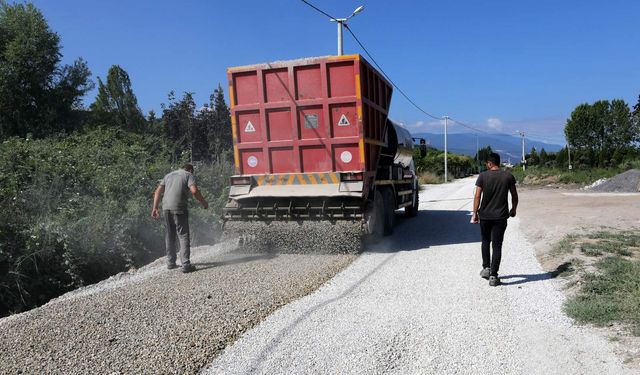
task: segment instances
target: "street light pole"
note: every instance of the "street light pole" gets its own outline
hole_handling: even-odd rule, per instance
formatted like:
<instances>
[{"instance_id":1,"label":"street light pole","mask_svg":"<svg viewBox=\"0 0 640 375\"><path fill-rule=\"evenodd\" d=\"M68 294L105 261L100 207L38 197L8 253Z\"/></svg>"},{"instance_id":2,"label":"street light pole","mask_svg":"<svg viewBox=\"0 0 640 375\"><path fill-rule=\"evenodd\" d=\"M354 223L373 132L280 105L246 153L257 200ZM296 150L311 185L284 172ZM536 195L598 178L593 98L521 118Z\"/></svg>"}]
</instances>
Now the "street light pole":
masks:
<instances>
[{"instance_id":1,"label":"street light pole","mask_svg":"<svg viewBox=\"0 0 640 375\"><path fill-rule=\"evenodd\" d=\"M447 155L447 129L449 116L444 116L445 123L444 132L444 182L447 183L448 181L448 174Z\"/></svg>"},{"instance_id":2,"label":"street light pole","mask_svg":"<svg viewBox=\"0 0 640 375\"><path fill-rule=\"evenodd\" d=\"M526 168L525 167L526 162L525 155L525 133L523 132L517 131L520 135L521 136L522 152L522 164L523 170L524 172Z\"/></svg>"},{"instance_id":3,"label":"street light pole","mask_svg":"<svg viewBox=\"0 0 640 375\"><path fill-rule=\"evenodd\" d=\"M343 56L343 26L349 19L353 17L357 14L364 10L364 6L358 6L349 17L343 18L337 18L329 20L337 23L337 30L338 50L338 56Z\"/></svg>"}]
</instances>

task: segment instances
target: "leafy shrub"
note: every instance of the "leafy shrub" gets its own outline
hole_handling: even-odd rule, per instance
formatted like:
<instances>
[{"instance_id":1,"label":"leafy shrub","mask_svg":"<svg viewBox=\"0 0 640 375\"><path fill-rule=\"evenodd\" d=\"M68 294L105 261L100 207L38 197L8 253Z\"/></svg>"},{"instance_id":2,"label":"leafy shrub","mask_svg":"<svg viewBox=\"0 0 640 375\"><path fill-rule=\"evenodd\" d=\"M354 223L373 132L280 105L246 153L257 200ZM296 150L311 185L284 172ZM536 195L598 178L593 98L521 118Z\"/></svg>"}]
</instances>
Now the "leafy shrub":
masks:
<instances>
[{"instance_id":1,"label":"leafy shrub","mask_svg":"<svg viewBox=\"0 0 640 375\"><path fill-rule=\"evenodd\" d=\"M159 179L180 165L171 164L171 149L163 138L149 135L137 134L114 128L100 128L83 134L63 135L41 140L9 138L0 145L0 204L3 214L0 221L0 315L19 311L39 305L69 290L104 279L109 276L146 263L164 254L163 225L150 216L153 192ZM209 211L193 210L192 219L194 244L210 242L215 238L213 229L225 194L226 181L231 173L231 164L223 160L211 165L197 165L196 176L200 189L212 205Z\"/></svg>"}]
</instances>

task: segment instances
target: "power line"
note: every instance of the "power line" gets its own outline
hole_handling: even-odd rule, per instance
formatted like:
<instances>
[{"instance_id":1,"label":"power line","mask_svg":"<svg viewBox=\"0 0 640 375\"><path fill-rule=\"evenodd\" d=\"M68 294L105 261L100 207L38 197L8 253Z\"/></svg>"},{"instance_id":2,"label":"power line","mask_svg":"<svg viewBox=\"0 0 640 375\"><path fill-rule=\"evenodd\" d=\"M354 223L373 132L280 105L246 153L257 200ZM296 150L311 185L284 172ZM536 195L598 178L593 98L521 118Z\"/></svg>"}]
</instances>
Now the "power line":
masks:
<instances>
[{"instance_id":1,"label":"power line","mask_svg":"<svg viewBox=\"0 0 640 375\"><path fill-rule=\"evenodd\" d=\"M401 95L420 112L435 120L442 120L445 118L433 115L425 110L412 99L397 85L377 62L373 56L355 34L353 30L345 22L343 25L352 36L356 42L382 74ZM513 137L516 135L503 132L494 132L492 133L478 128L460 120L450 117L447 118L452 122L475 132L490 135L501 135ZM337 19L306 0L301 0L301 1L321 14L333 20ZM538 138L544 139L544 137L535 137ZM546 141L553 141L547 138Z\"/></svg>"},{"instance_id":2,"label":"power line","mask_svg":"<svg viewBox=\"0 0 640 375\"><path fill-rule=\"evenodd\" d=\"M318 8L312 4L305 0L300 0L304 3L317 11L322 14L330 18L331 19L335 20L336 18L330 15L324 11Z\"/></svg>"},{"instance_id":3,"label":"power line","mask_svg":"<svg viewBox=\"0 0 640 375\"><path fill-rule=\"evenodd\" d=\"M417 104L399 87L393 81L380 66L375 59L358 39L355 34L347 24L344 24L344 26L371 60L373 63L380 71L387 80L417 109L421 112L430 117L441 121L442 117L438 117L433 115L429 113L423 109Z\"/></svg>"}]
</instances>

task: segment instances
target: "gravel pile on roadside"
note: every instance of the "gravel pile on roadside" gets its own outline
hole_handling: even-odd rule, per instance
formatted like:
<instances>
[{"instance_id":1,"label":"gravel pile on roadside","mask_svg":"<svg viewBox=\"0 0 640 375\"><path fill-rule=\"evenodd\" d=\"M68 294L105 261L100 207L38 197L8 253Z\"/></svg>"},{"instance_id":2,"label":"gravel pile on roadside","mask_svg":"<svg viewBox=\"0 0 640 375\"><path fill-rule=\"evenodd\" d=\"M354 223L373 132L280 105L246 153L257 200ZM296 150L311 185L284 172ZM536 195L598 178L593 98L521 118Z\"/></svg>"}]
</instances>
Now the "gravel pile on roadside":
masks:
<instances>
[{"instance_id":1,"label":"gravel pile on roadside","mask_svg":"<svg viewBox=\"0 0 640 375\"><path fill-rule=\"evenodd\" d=\"M271 252L301 254L309 253L314 254L356 254L362 250L361 221L347 221L343 220L332 223L325 221L311 221L299 222L295 221L273 222L268 223L244 221L240 222L227 222L225 226L225 233L234 237L243 237L241 251L248 252Z\"/></svg>"},{"instance_id":2,"label":"gravel pile on roadside","mask_svg":"<svg viewBox=\"0 0 640 375\"><path fill-rule=\"evenodd\" d=\"M106 281L61 297L39 308L0 320L0 369L3 374L177 374L196 373L230 343L279 307L314 290L352 262L356 255L342 255L242 254L230 251L222 245L193 249L192 261L199 268L195 273L184 274L178 269L169 271L164 268L163 258L131 274L123 274Z\"/></svg>"},{"instance_id":3,"label":"gravel pile on roadside","mask_svg":"<svg viewBox=\"0 0 640 375\"><path fill-rule=\"evenodd\" d=\"M610 178L598 185L590 189L591 191L604 192L640 192L640 170L636 169L632 169Z\"/></svg>"}]
</instances>

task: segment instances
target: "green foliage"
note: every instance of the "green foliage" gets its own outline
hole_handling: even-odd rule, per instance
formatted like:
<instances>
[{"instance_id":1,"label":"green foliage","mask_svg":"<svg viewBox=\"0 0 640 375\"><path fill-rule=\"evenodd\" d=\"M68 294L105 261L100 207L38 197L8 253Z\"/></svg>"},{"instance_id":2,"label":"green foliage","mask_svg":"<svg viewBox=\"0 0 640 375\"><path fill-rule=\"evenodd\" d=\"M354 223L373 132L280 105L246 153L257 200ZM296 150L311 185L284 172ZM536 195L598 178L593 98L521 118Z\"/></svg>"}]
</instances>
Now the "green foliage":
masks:
<instances>
[{"instance_id":1,"label":"green foliage","mask_svg":"<svg viewBox=\"0 0 640 375\"><path fill-rule=\"evenodd\" d=\"M518 183L530 183L535 184L535 180L545 184L548 178L552 177L557 183L568 184L589 185L598 180L604 178L610 178L624 171L613 167L608 169L603 168L575 169L547 168L535 167L527 167L525 171L520 168L515 168L511 171Z\"/></svg>"},{"instance_id":2,"label":"green foliage","mask_svg":"<svg viewBox=\"0 0 640 375\"><path fill-rule=\"evenodd\" d=\"M573 111L565 127L565 135L570 145L576 149L576 164L590 167L597 166L602 167L615 166L623 160L626 154L633 152L640 140L640 124L637 120L637 116L631 114L629 107L623 100L614 100L610 102L605 99L591 104L581 104Z\"/></svg>"},{"instance_id":3,"label":"green foliage","mask_svg":"<svg viewBox=\"0 0 640 375\"><path fill-rule=\"evenodd\" d=\"M75 60L74 64L61 66L60 41L58 35L50 29L42 13L31 4L15 4L11 5L4 1L0 1L0 139L15 136L25 136L29 133L38 138L62 130L68 131L78 127L78 119L74 111L79 108L82 96L92 88L88 66L82 59Z\"/></svg>"},{"instance_id":4,"label":"green foliage","mask_svg":"<svg viewBox=\"0 0 640 375\"><path fill-rule=\"evenodd\" d=\"M117 65L114 65L109 69L106 84L98 77L98 93L95 102L90 106L93 125L114 125L126 129L136 131L141 131L145 125L145 120L137 103L137 99L131 87L130 79L127 72Z\"/></svg>"},{"instance_id":5,"label":"green foliage","mask_svg":"<svg viewBox=\"0 0 640 375\"><path fill-rule=\"evenodd\" d=\"M96 282L116 273L142 265L164 253L162 224L150 217L153 190L162 176L179 166L171 163L171 147L163 139L156 136L135 134L116 128L99 128L84 134L56 137L40 140L11 138L0 144L0 206L4 209L0 220L0 271L0 315L39 305L64 292L82 285ZM191 218L194 245L212 241L217 214L224 202L225 186L231 171L231 162L221 160L217 164L197 165L196 177L203 194L212 203L209 211L194 209Z\"/></svg>"},{"instance_id":6,"label":"green foliage","mask_svg":"<svg viewBox=\"0 0 640 375\"><path fill-rule=\"evenodd\" d=\"M163 112L162 118L166 136L172 141L174 148L174 157L178 159L183 157L195 161L211 162L218 158L226 159L232 157L232 149L233 143L231 133L231 123L230 112L224 100L224 93L220 85L210 97L210 102L197 111L192 92L185 92L181 100L177 100L173 91L168 95L169 105L162 104Z\"/></svg>"},{"instance_id":7,"label":"green foliage","mask_svg":"<svg viewBox=\"0 0 640 375\"><path fill-rule=\"evenodd\" d=\"M433 148L428 148L427 153L425 157L421 157L419 149L414 150L414 161L416 165L416 170L418 174L428 172L437 176L444 176L444 152ZM473 172L475 163L471 157L463 155L448 153L447 157L448 173L449 177L463 177L468 175Z\"/></svg>"}]
</instances>

